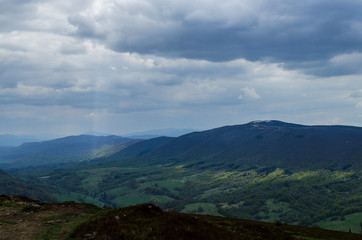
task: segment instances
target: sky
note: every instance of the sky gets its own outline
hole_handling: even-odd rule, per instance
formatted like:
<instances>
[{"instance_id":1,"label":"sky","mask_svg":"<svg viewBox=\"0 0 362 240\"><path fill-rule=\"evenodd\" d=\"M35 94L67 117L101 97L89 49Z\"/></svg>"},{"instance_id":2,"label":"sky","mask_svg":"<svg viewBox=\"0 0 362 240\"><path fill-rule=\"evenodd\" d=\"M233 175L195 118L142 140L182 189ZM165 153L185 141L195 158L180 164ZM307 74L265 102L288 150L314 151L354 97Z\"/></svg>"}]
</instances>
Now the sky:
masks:
<instances>
[{"instance_id":1,"label":"sky","mask_svg":"<svg viewBox=\"0 0 362 240\"><path fill-rule=\"evenodd\" d=\"M70 135L93 131L121 134L166 128L209 129L226 125L242 124L255 120L277 119L283 121L310 125L331 124L362 126L362 0L273 0L185 0L181 1L169 0L0 0L0 134L49 134Z\"/></svg>"}]
</instances>

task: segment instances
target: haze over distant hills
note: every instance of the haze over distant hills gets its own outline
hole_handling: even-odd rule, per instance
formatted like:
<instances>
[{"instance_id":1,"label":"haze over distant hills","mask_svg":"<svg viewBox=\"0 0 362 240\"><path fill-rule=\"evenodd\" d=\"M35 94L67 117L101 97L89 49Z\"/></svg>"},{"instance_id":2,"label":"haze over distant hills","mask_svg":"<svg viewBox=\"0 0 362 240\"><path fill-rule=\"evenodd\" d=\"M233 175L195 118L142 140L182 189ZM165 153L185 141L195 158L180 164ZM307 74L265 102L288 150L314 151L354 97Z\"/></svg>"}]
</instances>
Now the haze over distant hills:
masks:
<instances>
[{"instance_id":1,"label":"haze over distant hills","mask_svg":"<svg viewBox=\"0 0 362 240\"><path fill-rule=\"evenodd\" d=\"M147 131L141 132L137 132L124 135L125 137L141 139L149 139L162 136L171 137L178 137L182 135L197 131L198 130L192 129L181 129L171 128L168 128L164 129L160 129Z\"/></svg>"},{"instance_id":2,"label":"haze over distant hills","mask_svg":"<svg viewBox=\"0 0 362 240\"><path fill-rule=\"evenodd\" d=\"M4 135L0 135L0 146L18 146L26 142L35 142L42 141L42 139L41 138L37 138L33 136L25 135L20 135L2 134Z\"/></svg>"},{"instance_id":3,"label":"haze over distant hills","mask_svg":"<svg viewBox=\"0 0 362 240\"><path fill-rule=\"evenodd\" d=\"M135 143L139 140L120 137L118 136L102 136L81 135L77 136L72 136L41 142L34 142L24 143L17 147L4 147L0 148L0 166L3 168L32 166L49 165L61 163L70 162L89 160L98 157L106 156L116 152L130 145Z\"/></svg>"},{"instance_id":4,"label":"haze over distant hills","mask_svg":"<svg viewBox=\"0 0 362 240\"><path fill-rule=\"evenodd\" d=\"M88 160L103 157L100 161L110 161L117 160L121 161L125 158L138 158L132 163L161 164L188 164L194 167L204 169L217 166L232 168L243 168L248 166L298 168L340 168L352 166L361 169L362 149L362 128L347 126L309 126L287 123L279 121L254 121L247 124L221 127L205 131L188 133L178 137L153 138L145 140L137 139L128 138L116 136L93 136L89 135L71 136L48 141L29 143L25 143L17 147L0 147L0 166L24 166L50 164ZM178 135L191 129L164 129L140 133L141 134L151 134Z\"/></svg>"},{"instance_id":5,"label":"haze over distant hills","mask_svg":"<svg viewBox=\"0 0 362 240\"><path fill-rule=\"evenodd\" d=\"M24 135L4 134L0 134L0 147L19 146L24 143L35 142L49 141L54 139L61 138L61 136L49 134L40 134ZM182 135L196 131L195 129L188 129L168 128L163 129L159 129L141 132L139 132L117 135L122 137L134 139L149 139L162 136L173 137L178 137ZM89 131L80 135L103 136L110 136L116 134L103 132L95 131Z\"/></svg>"},{"instance_id":6,"label":"haze over distant hills","mask_svg":"<svg viewBox=\"0 0 362 240\"><path fill-rule=\"evenodd\" d=\"M0 135L0 167L6 168L13 167L36 166L78 161L87 160L99 157L107 156L135 143L143 139L149 139L161 136L177 136L193 131L190 129L175 129L169 128L136 133L127 135L129 137L122 137L100 132L90 131L83 135L75 136L71 136L44 141L30 137L10 135Z\"/></svg>"}]
</instances>

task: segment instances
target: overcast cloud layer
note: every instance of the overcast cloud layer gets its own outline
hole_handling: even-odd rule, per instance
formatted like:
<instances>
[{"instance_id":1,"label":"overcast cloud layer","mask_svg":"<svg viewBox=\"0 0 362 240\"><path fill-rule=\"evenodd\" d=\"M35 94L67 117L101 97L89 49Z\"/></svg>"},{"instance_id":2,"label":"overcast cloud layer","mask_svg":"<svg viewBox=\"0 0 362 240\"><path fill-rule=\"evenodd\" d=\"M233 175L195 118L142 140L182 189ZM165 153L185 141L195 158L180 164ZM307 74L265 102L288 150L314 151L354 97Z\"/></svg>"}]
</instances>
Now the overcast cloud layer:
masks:
<instances>
[{"instance_id":1,"label":"overcast cloud layer","mask_svg":"<svg viewBox=\"0 0 362 240\"><path fill-rule=\"evenodd\" d=\"M170 1L154 0L75 0L71 1L49 0L0 0L0 133L12 133L19 134L34 133L77 134L93 130L119 134L163 128L182 128L205 129L226 125L243 123L259 119L273 119L306 124L346 124L362 126L362 2L358 0L310 0L303 1L281 0L223 0Z\"/></svg>"}]
</instances>

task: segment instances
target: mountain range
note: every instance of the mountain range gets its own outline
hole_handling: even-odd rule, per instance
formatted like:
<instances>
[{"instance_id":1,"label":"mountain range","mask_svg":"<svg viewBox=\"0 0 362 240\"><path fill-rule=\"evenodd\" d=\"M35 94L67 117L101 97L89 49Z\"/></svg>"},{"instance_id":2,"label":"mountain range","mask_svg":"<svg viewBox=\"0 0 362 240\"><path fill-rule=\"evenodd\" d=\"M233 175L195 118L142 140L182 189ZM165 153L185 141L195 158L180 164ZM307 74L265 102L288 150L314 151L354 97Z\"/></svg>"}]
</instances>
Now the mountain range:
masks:
<instances>
[{"instance_id":1,"label":"mountain range","mask_svg":"<svg viewBox=\"0 0 362 240\"><path fill-rule=\"evenodd\" d=\"M40 139L33 136L20 135L20 136L8 134L4 134L0 135L0 146L6 147L13 146L18 146L26 142L36 142L41 141Z\"/></svg>"},{"instance_id":2,"label":"mountain range","mask_svg":"<svg viewBox=\"0 0 362 240\"><path fill-rule=\"evenodd\" d=\"M177 137L196 131L195 129L182 129L170 128L167 128L163 129L159 129L141 132L137 132L124 135L124 136L129 138L144 139L149 139L163 136L170 137Z\"/></svg>"},{"instance_id":3,"label":"mountain range","mask_svg":"<svg viewBox=\"0 0 362 240\"><path fill-rule=\"evenodd\" d=\"M130 164L140 163L148 164L183 164L201 169L212 167L240 169L251 166L258 167L280 167L288 169L316 169L320 168L337 169L352 167L356 169L362 169L362 128L347 126L309 126L286 123L279 121L255 121L247 124L222 127L205 131L188 133L179 137L156 137L148 140L134 139L116 136L95 136L87 135L71 136L48 141L25 143L17 147L0 147L0 167L4 168L15 167L34 166L54 164L65 162L75 162L101 158L101 161L118 160L122 165L122 159L138 158Z\"/></svg>"},{"instance_id":4,"label":"mountain range","mask_svg":"<svg viewBox=\"0 0 362 240\"><path fill-rule=\"evenodd\" d=\"M59 201L68 200L93 203L100 206L121 207L149 202L157 205L163 209L181 212L259 220L270 222L279 221L297 225L322 227L345 231L360 232L359 225L362 213L362 128L349 126L310 126L274 121L255 121L245 124L222 127L205 131L193 132L177 137L159 137L146 140L137 140L112 136L75 136L38 143L28 143L15 148L7 148L0 151L2 166L10 173L11 177L29 185L39 187Z\"/></svg>"},{"instance_id":5,"label":"mountain range","mask_svg":"<svg viewBox=\"0 0 362 240\"><path fill-rule=\"evenodd\" d=\"M0 147L0 168L8 168L47 165L52 165L62 163L82 161L93 159L98 157L110 155L139 141L139 140L120 137L118 136L102 136L81 135L77 136L72 136L46 141L24 143L16 147Z\"/></svg>"},{"instance_id":6,"label":"mountain range","mask_svg":"<svg viewBox=\"0 0 362 240\"><path fill-rule=\"evenodd\" d=\"M315 169L322 168L339 169L352 167L360 170L362 166L362 128L347 126L309 126L286 123L278 121L255 121L247 124L223 127L200 132L194 132L175 138L161 138L156 138L140 142L113 155L108 159L118 159L134 157L140 158L136 162L143 162L147 164L185 164L189 167L195 167L201 169L206 169L212 167L240 169L251 167L279 167L289 169Z\"/></svg>"}]
</instances>

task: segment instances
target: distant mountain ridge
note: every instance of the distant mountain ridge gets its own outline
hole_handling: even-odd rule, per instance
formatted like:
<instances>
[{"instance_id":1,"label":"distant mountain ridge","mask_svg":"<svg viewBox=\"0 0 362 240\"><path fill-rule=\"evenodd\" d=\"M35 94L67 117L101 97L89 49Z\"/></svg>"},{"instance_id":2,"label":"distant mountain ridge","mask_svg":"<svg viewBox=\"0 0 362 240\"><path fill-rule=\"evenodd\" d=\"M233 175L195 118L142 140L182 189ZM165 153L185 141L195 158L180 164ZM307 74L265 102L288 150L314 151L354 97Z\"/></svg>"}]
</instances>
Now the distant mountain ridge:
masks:
<instances>
[{"instance_id":1,"label":"distant mountain ridge","mask_svg":"<svg viewBox=\"0 0 362 240\"><path fill-rule=\"evenodd\" d=\"M24 143L31 142L37 142L46 141L62 137L61 135L51 134L22 134L18 135L14 134L0 134L0 147L18 146Z\"/></svg>"},{"instance_id":2,"label":"distant mountain ridge","mask_svg":"<svg viewBox=\"0 0 362 240\"><path fill-rule=\"evenodd\" d=\"M17 147L7 147L0 148L0 167L4 168L17 167L36 166L54 164L68 162L74 162L88 160L98 157L107 156L131 145L139 141L139 140L120 137L115 135L109 136L78 135L80 136L71 136L47 141L24 143Z\"/></svg>"},{"instance_id":3,"label":"distant mountain ridge","mask_svg":"<svg viewBox=\"0 0 362 240\"><path fill-rule=\"evenodd\" d=\"M342 168L352 166L359 169L362 169L362 128L349 126L308 126L282 122L280 121L272 120L270 121L254 121L243 125L227 126L200 132L190 133L173 139L165 144L148 151L143 157L147 163L153 163L157 164L168 163L190 164L190 167L196 164L199 168L203 168L207 169L208 166L228 166L232 168L242 168L251 166L266 167L271 166L296 169L294 168L322 168L326 167L335 168ZM135 148L143 143L139 143L131 147ZM143 151L141 147L138 151Z\"/></svg>"},{"instance_id":4,"label":"distant mountain ridge","mask_svg":"<svg viewBox=\"0 0 362 240\"><path fill-rule=\"evenodd\" d=\"M145 139L149 139L159 137L178 137L196 131L195 129L182 129L170 128L166 128L164 129L159 129L142 132L138 132L124 135L126 137L130 138Z\"/></svg>"},{"instance_id":5,"label":"distant mountain ridge","mask_svg":"<svg viewBox=\"0 0 362 240\"><path fill-rule=\"evenodd\" d=\"M137 158L131 163L156 164L184 164L189 167L195 167L205 169L209 167L231 168L264 167L281 167L287 169L344 168L353 167L362 170L362 128L349 126L309 126L290 123L274 120L268 121L255 121L245 124L230 126L226 126L209 130L189 133L183 135L179 137L158 137L147 140L133 139L116 136L98 136L86 135L72 136L41 142L25 143L17 147L0 147L0 168L31 166L37 166L41 165L83 161L102 157L101 161L109 160L122 162L125 158Z\"/></svg>"},{"instance_id":6,"label":"distant mountain ridge","mask_svg":"<svg viewBox=\"0 0 362 240\"><path fill-rule=\"evenodd\" d=\"M4 134L0 135L0 146L7 146L5 147L12 146L18 146L26 142L34 142L41 141L41 140L31 136L20 136L8 134Z\"/></svg>"}]
</instances>

